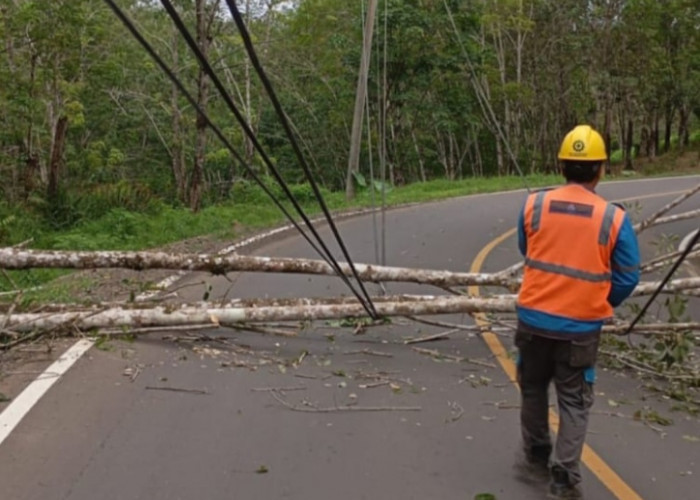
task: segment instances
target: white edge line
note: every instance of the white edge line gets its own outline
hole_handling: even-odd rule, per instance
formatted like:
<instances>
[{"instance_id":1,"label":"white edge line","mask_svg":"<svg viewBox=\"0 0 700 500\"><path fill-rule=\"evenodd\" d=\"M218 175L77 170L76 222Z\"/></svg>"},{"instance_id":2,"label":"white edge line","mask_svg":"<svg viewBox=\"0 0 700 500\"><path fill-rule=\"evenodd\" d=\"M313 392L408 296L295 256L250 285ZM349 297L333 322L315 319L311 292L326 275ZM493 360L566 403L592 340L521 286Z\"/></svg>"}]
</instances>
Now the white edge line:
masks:
<instances>
[{"instance_id":1,"label":"white edge line","mask_svg":"<svg viewBox=\"0 0 700 500\"><path fill-rule=\"evenodd\" d=\"M0 445L5 440L31 409L39 400L70 368L93 344L93 340L83 339L72 346L22 391L0 415Z\"/></svg>"}]
</instances>

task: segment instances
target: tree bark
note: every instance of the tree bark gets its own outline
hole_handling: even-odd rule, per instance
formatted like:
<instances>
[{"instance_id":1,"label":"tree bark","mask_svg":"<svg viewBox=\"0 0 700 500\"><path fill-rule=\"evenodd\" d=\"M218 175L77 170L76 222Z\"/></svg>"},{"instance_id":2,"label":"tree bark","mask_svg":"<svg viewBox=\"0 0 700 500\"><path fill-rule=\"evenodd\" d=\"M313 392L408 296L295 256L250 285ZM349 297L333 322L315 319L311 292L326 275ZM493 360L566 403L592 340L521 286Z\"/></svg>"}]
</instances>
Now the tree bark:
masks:
<instances>
[{"instance_id":1,"label":"tree bark","mask_svg":"<svg viewBox=\"0 0 700 500\"><path fill-rule=\"evenodd\" d=\"M683 103L679 108L679 120L678 131L679 149L682 153L689 145L689 129L690 107L687 103Z\"/></svg>"},{"instance_id":2,"label":"tree bark","mask_svg":"<svg viewBox=\"0 0 700 500\"><path fill-rule=\"evenodd\" d=\"M58 198L59 190L60 169L62 162L68 125L68 118L65 116L60 116L57 121L54 130L53 141L49 164L49 174L47 192L47 197L50 201L54 201Z\"/></svg>"},{"instance_id":3,"label":"tree bark","mask_svg":"<svg viewBox=\"0 0 700 500\"><path fill-rule=\"evenodd\" d=\"M172 269L207 272L218 275L234 272L300 273L332 276L336 274L333 268L323 260L262 257L234 254L228 255L188 254L172 254L161 252L80 252L25 250L18 248L1 248L0 253L0 268L9 269L52 268L77 269L124 268L138 270L161 269ZM363 281L378 282L410 282L445 287L474 285L507 286L512 285L512 279L494 274L458 273L442 270L424 270L408 268L380 266L356 263L355 266L359 276ZM351 277L353 272L347 264L340 262L340 267L344 274Z\"/></svg>"},{"instance_id":4,"label":"tree bark","mask_svg":"<svg viewBox=\"0 0 700 500\"><path fill-rule=\"evenodd\" d=\"M187 201L187 181L185 163L184 146L184 137L182 123L182 116L178 102L179 90L173 82L171 89L171 97L172 135L173 133L171 152L172 150L171 166L176 189L177 197L183 203ZM176 74L179 70L179 49L178 42L180 38L179 31L173 28L171 47L173 62L173 70Z\"/></svg>"},{"instance_id":5,"label":"tree bark","mask_svg":"<svg viewBox=\"0 0 700 500\"><path fill-rule=\"evenodd\" d=\"M137 270L169 269L174 270L207 272L218 275L234 272L251 272L307 274L334 276L335 272L331 266L320 260L263 257L239 255L171 254L160 252L79 252L26 250L19 248L1 248L0 253L0 269L19 270L33 268L92 269L105 268L125 268ZM499 286L511 289L517 288L519 280L512 278L509 272L493 273L459 273L441 270L430 270L370 265L356 263L355 268L361 280L371 282L408 282L445 288L471 286ZM672 281L667 288L671 290L686 290L700 287L700 278L687 278ZM654 290L656 283L646 282L639 284L634 293L642 295ZM339 263L341 271L347 276L354 276L347 263Z\"/></svg>"},{"instance_id":6,"label":"tree bark","mask_svg":"<svg viewBox=\"0 0 700 500\"><path fill-rule=\"evenodd\" d=\"M664 152L669 152L671 147L671 137L672 131L673 119L675 115L675 109L670 103L667 107L665 117L665 123L664 146Z\"/></svg>"},{"instance_id":7,"label":"tree bark","mask_svg":"<svg viewBox=\"0 0 700 500\"><path fill-rule=\"evenodd\" d=\"M366 317L366 310L354 298L333 299L238 300L219 304L200 303L149 307L124 305L108 308L85 308L81 310L34 313L7 314L3 320L5 329L18 333L33 333L68 328L72 331L87 331L106 328L138 328L212 325L221 326L277 321L303 321ZM492 298L478 298L459 296L394 296L390 297L377 297L373 299L376 311L381 317L476 313L480 312L501 313L515 313L515 296L503 296ZM624 331L624 324L606 328L614 332ZM691 322L685 329L698 329L700 325ZM674 331L677 325L664 325Z\"/></svg>"},{"instance_id":8,"label":"tree bark","mask_svg":"<svg viewBox=\"0 0 700 500\"><path fill-rule=\"evenodd\" d=\"M633 153L634 125L633 120L629 119L627 124L627 128L625 136L625 146L624 150L625 162L624 168L627 170L634 170L632 157Z\"/></svg>"},{"instance_id":9,"label":"tree bark","mask_svg":"<svg viewBox=\"0 0 700 500\"><path fill-rule=\"evenodd\" d=\"M21 333L40 330L45 331L66 327L83 331L104 328L125 327L176 326L210 324L221 325L276 321L299 321L346 318L362 318L367 316L365 308L356 301L352 302L300 299L296 301L287 301L282 305L268 305L263 300L247 305L236 302L224 304L191 304L160 306L149 308L116 307L102 310L94 309L79 311L34 314L28 313L13 314L5 317L5 329ZM383 317L428 315L477 312L514 312L515 302L513 297L491 299L462 297L428 297L411 298L374 298L376 312Z\"/></svg>"},{"instance_id":10,"label":"tree bark","mask_svg":"<svg viewBox=\"0 0 700 500\"><path fill-rule=\"evenodd\" d=\"M189 189L189 205L192 212L197 212L201 206L202 183L207 141L207 124L204 116L198 114L196 122L196 135L194 160ZM207 17L206 0L196 0L195 8L196 12L196 34L197 44L204 57L208 57L210 42L209 23ZM202 111L206 113L208 102L208 76L200 65L197 78L197 104Z\"/></svg>"}]
</instances>

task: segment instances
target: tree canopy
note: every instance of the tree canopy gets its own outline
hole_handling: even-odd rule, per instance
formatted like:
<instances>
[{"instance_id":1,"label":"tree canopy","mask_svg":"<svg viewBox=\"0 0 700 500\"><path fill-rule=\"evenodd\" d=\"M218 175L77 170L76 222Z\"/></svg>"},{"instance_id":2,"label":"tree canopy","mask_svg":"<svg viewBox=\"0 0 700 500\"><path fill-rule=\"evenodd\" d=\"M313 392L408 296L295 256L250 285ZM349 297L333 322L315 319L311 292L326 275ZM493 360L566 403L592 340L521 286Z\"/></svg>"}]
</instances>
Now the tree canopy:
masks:
<instances>
[{"instance_id":1,"label":"tree canopy","mask_svg":"<svg viewBox=\"0 0 700 500\"><path fill-rule=\"evenodd\" d=\"M693 146L693 124L700 116L700 10L696 0L379 0L370 66L360 173L367 177L370 163L386 170L386 183L401 184L441 177L449 179L514 173L517 167L527 172L552 172L556 166L556 153L562 134L579 122L591 123L603 133L613 156L627 168L672 149L682 152ZM201 118L101 0L18 0L0 5L0 165L0 207L21 207L64 226L118 207L142 211L155 201L197 208L224 199L236 199L236 186L249 180L244 168L204 126ZM260 58L285 109L318 181L328 189L344 189L354 102L367 4L366 0L239 0ZM301 169L246 54L225 2L218 0L180 0L173 3L268 154L289 182L302 182ZM265 166L158 1L122 0L117 2L254 171L266 176Z\"/></svg>"}]
</instances>

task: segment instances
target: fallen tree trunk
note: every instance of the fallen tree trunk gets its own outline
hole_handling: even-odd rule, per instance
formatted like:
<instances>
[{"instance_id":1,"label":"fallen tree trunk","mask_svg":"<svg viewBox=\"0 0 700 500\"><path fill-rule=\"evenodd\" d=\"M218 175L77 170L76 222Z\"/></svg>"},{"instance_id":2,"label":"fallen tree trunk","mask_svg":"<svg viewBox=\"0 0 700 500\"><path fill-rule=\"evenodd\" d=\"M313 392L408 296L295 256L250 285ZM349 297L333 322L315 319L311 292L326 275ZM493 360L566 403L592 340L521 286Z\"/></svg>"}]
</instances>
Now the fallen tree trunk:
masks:
<instances>
[{"instance_id":1,"label":"fallen tree trunk","mask_svg":"<svg viewBox=\"0 0 700 500\"><path fill-rule=\"evenodd\" d=\"M2 248L0 252L0 268L19 270L33 268L88 269L109 268L120 268L138 270L163 269L206 272L217 275L233 272L252 272L333 275L337 274L330 265L321 260L250 256L234 254L230 255L202 254L176 254L161 252L122 252L108 251L86 252L25 250L14 248ZM483 273L463 273L444 270L426 270L398 267L378 266L359 263L355 265L359 276L362 280L372 282L408 282L433 285L440 287L477 285L484 286L510 286L514 281L507 277ZM345 263L339 263L340 268L346 276L353 277L352 269Z\"/></svg>"},{"instance_id":2,"label":"fallen tree trunk","mask_svg":"<svg viewBox=\"0 0 700 500\"><path fill-rule=\"evenodd\" d=\"M171 269L176 270L208 272L215 275L233 272L250 272L307 274L335 276L335 270L323 260L246 256L242 255L184 254L174 254L162 252L74 252L25 250L14 248L0 249L0 268L10 269L47 268L89 269L106 268L122 268L138 270ZM371 282L406 282L444 287L468 286L498 286L510 288L519 285L519 280L509 276L510 269L496 273L469 273L371 265L358 263L355 267L361 280ZM700 287L700 278L688 278L671 281L667 286L667 291L680 291ZM649 294L658 283L646 282L639 285L635 291L637 295ZM353 277L352 271L346 263L339 263L340 268L346 276Z\"/></svg>"},{"instance_id":3,"label":"fallen tree trunk","mask_svg":"<svg viewBox=\"0 0 700 500\"><path fill-rule=\"evenodd\" d=\"M17 333L47 331L68 327L73 330L86 331L108 328L132 328L213 325L220 326L279 321L300 321L357 318L366 318L366 310L353 298L305 299L255 299L237 300L215 304L202 302L186 304L174 304L146 307L140 304L126 304L109 308L94 306L80 309L45 311L38 313L27 313L7 314L3 320L5 330ZM377 312L382 317L477 313L515 313L516 298L513 294L487 298L480 298L465 296L422 296L402 295L372 298ZM648 326L640 325L639 330L648 331L700 330L700 322L667 326L653 325ZM604 327L610 333L625 332L625 324Z\"/></svg>"},{"instance_id":4,"label":"fallen tree trunk","mask_svg":"<svg viewBox=\"0 0 700 500\"><path fill-rule=\"evenodd\" d=\"M636 232L638 233L655 224L661 223L661 216L677 206L684 201L689 198L700 190L700 183L694 187L664 206L645 220L634 226Z\"/></svg>"},{"instance_id":5,"label":"fallen tree trunk","mask_svg":"<svg viewBox=\"0 0 700 500\"><path fill-rule=\"evenodd\" d=\"M651 222L646 226L643 226L644 223L635 224L633 227L637 233L638 233L649 227L658 225L662 224L666 224L679 221L684 220L692 219L700 216L700 209L696 210L685 212L678 214L658 218Z\"/></svg>"},{"instance_id":6,"label":"fallen tree trunk","mask_svg":"<svg viewBox=\"0 0 700 500\"><path fill-rule=\"evenodd\" d=\"M664 286L663 291L665 293L670 293L691 291L700 288L700 277L694 277L690 278L682 278L670 281ZM640 282L631 295L636 296L651 295L661 284L660 280L653 282Z\"/></svg>"},{"instance_id":7,"label":"fallen tree trunk","mask_svg":"<svg viewBox=\"0 0 700 500\"><path fill-rule=\"evenodd\" d=\"M669 267L674 264L683 252L684 251L676 251L655 258L641 265L639 270L643 273L649 273ZM690 252L686 257L686 262L696 258L700 257L700 250Z\"/></svg>"},{"instance_id":8,"label":"fallen tree trunk","mask_svg":"<svg viewBox=\"0 0 700 500\"><path fill-rule=\"evenodd\" d=\"M173 326L213 324L220 325L277 321L299 321L366 317L366 310L354 299L335 299L330 302L323 299L301 299L297 301L288 300L284 305L270 305L264 301L251 301L243 305L238 301L216 305L202 304L162 305L146 308L136 306L51 313L23 313L7 316L5 326L7 330L20 333L41 330L45 331L67 326L82 331L104 328L126 327ZM374 303L378 314L383 317L481 312L513 312L515 305L514 297L492 298L477 298L458 296L420 296L415 298L403 297L374 298Z\"/></svg>"}]
</instances>

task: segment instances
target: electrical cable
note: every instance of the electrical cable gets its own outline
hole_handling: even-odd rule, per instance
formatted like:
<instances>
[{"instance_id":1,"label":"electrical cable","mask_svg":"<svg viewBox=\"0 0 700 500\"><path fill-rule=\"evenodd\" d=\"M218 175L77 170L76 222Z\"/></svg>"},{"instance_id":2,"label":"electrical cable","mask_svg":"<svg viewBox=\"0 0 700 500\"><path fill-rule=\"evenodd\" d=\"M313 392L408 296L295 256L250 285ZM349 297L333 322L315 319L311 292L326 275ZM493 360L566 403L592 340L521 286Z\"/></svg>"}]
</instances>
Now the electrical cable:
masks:
<instances>
[{"instance_id":1,"label":"electrical cable","mask_svg":"<svg viewBox=\"0 0 700 500\"><path fill-rule=\"evenodd\" d=\"M652 295L628 327L624 335L629 335L635 326L643 317L648 309L656 298L661 292L666 284L694 247L700 238L700 226L683 252L664 278Z\"/></svg>"},{"instance_id":2,"label":"electrical cable","mask_svg":"<svg viewBox=\"0 0 700 500\"><path fill-rule=\"evenodd\" d=\"M249 57L275 109L300 164L315 195L340 248L351 270L367 301L367 305L371 311L370 316L375 319L378 317L370 296L358 274L357 270L339 233L322 195L290 127L286 115L283 110L270 81L267 76L258 58L242 16L233 0L225 0L237 26Z\"/></svg>"},{"instance_id":3,"label":"electrical cable","mask_svg":"<svg viewBox=\"0 0 700 500\"><path fill-rule=\"evenodd\" d=\"M136 28L131 21L112 0L104 0L114 13L166 74L215 134L258 184L316 252L324 258L329 265L338 271L337 266L327 260L324 254L276 197L257 174L245 161L219 129L197 103L193 96L187 90L182 83ZM370 315L373 310L365 306L364 300L353 290L355 294ZM348 279L343 273L342 278Z\"/></svg>"},{"instance_id":4,"label":"electrical cable","mask_svg":"<svg viewBox=\"0 0 700 500\"><path fill-rule=\"evenodd\" d=\"M220 80L182 20L177 11L169 0L161 0L161 3L196 57L201 67L212 81L257 151L292 204L320 245L324 253L318 252L335 271L352 292L362 303L368 313L372 316L375 311L373 307L367 307L371 301L365 291L365 299L370 302L366 303L340 268L340 266L294 196L278 170L264 150L262 146Z\"/></svg>"},{"instance_id":5,"label":"electrical cable","mask_svg":"<svg viewBox=\"0 0 700 500\"><path fill-rule=\"evenodd\" d=\"M187 91L182 83L135 27L131 21L112 0L104 0L119 19L178 88L178 89L190 103L198 114L202 117L215 134L231 153L251 175L264 191L281 210L291 223L295 225L315 249L320 252L302 229L298 225L292 216L265 184L259 176L254 172L219 129L197 103L193 96Z\"/></svg>"},{"instance_id":6,"label":"electrical cable","mask_svg":"<svg viewBox=\"0 0 700 500\"><path fill-rule=\"evenodd\" d=\"M112 0L104 0L131 33L178 88L178 89L194 108L198 115L202 117L215 134L231 153L251 175L264 191L273 201L290 221L302 234L317 252L321 253L315 245L286 209L265 184L262 180L249 166L219 129L197 103L193 96L187 91L182 83L172 71L164 62L135 27L131 21Z\"/></svg>"}]
</instances>

